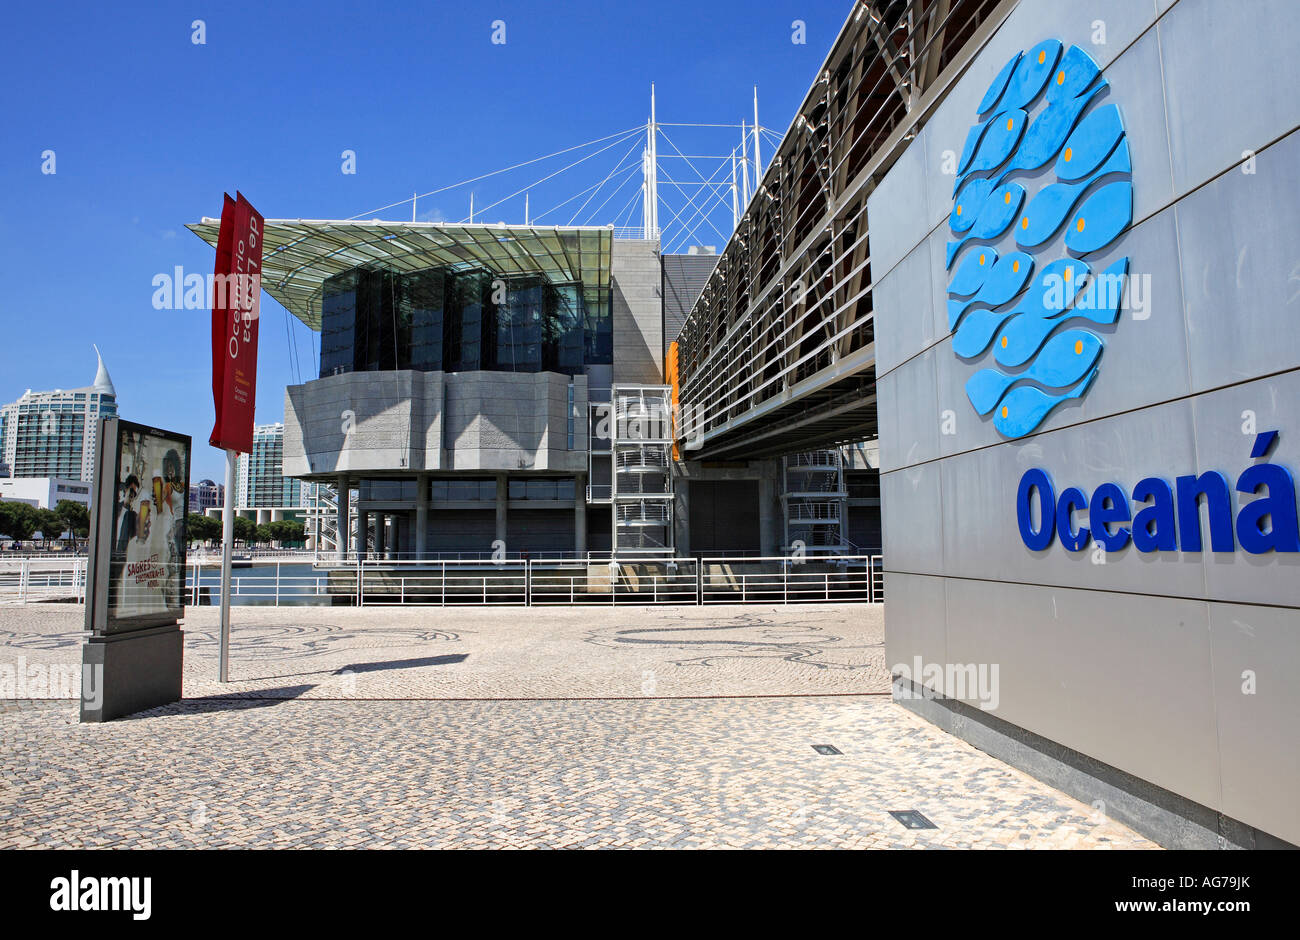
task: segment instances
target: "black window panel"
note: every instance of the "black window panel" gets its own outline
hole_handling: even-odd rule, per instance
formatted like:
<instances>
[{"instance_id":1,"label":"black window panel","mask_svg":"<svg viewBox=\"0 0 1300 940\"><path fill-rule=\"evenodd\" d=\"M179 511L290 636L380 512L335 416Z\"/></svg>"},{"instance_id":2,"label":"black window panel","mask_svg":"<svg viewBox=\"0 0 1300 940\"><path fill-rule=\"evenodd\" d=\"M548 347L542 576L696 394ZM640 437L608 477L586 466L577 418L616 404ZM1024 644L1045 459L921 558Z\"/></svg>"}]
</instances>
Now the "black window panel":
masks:
<instances>
[{"instance_id":1,"label":"black window panel","mask_svg":"<svg viewBox=\"0 0 1300 940\"><path fill-rule=\"evenodd\" d=\"M584 328L584 362L589 365L601 364L611 365L613 361L613 345L610 289L592 289L583 290L585 323Z\"/></svg>"},{"instance_id":2,"label":"black window panel","mask_svg":"<svg viewBox=\"0 0 1300 940\"><path fill-rule=\"evenodd\" d=\"M447 292L448 300L444 316L444 368L448 371L471 371L490 368L495 341L491 275L482 271L467 271L448 276L451 285Z\"/></svg>"},{"instance_id":3,"label":"black window panel","mask_svg":"<svg viewBox=\"0 0 1300 940\"><path fill-rule=\"evenodd\" d=\"M568 375L582 374L586 365L612 363L612 330L609 289L587 289L578 283L553 285L540 276L503 279L487 270L454 271L443 267L403 273L368 264L328 279L323 286L320 370L322 376L351 371L463 371L490 370L534 373L546 370Z\"/></svg>"},{"instance_id":4,"label":"black window panel","mask_svg":"<svg viewBox=\"0 0 1300 940\"><path fill-rule=\"evenodd\" d=\"M408 275L403 278L410 309L410 368L420 371L439 371L443 369L444 318L444 292L446 277L441 269L430 269Z\"/></svg>"},{"instance_id":5,"label":"black window panel","mask_svg":"<svg viewBox=\"0 0 1300 940\"><path fill-rule=\"evenodd\" d=\"M498 309L496 321L496 356L490 368L500 371L521 372L538 372L543 370L542 348L548 290L542 279L513 279L506 284L506 304Z\"/></svg>"},{"instance_id":6,"label":"black window panel","mask_svg":"<svg viewBox=\"0 0 1300 940\"><path fill-rule=\"evenodd\" d=\"M320 375L324 376L353 371L354 331L355 327L357 271L349 271L326 280L323 284Z\"/></svg>"}]
</instances>

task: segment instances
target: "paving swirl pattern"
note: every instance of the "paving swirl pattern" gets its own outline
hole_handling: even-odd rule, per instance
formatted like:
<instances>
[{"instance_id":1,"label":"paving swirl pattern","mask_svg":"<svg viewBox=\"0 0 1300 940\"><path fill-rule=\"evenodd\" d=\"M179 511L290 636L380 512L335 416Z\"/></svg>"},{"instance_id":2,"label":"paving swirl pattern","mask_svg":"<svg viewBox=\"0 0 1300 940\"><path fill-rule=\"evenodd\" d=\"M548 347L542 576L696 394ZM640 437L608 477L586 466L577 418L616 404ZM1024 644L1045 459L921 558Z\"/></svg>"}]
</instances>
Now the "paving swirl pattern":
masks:
<instances>
[{"instance_id":1,"label":"paving swirl pattern","mask_svg":"<svg viewBox=\"0 0 1300 940\"><path fill-rule=\"evenodd\" d=\"M855 605L771 608L375 609L236 609L232 645L232 684L216 684L216 611L196 608L186 617L185 701L104 725L80 725L74 701L0 701L0 847L182 848L795 847L884 848L1152 847L1125 827L951 737L889 701L882 609ZM79 610L65 605L36 605L0 612L0 662L73 665L79 660ZM888 815L894 809L919 809L940 828L909 832ZM833 743L843 754L820 757L813 743Z\"/></svg>"}]
</instances>

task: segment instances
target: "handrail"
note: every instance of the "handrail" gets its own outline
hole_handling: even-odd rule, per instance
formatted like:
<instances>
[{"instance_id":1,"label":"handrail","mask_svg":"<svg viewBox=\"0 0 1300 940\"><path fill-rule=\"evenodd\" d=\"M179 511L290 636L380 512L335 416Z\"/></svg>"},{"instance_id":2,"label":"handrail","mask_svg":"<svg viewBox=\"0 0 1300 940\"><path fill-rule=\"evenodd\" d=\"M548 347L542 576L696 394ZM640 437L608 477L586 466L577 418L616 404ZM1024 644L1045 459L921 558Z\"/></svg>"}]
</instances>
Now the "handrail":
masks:
<instances>
[{"instance_id":1,"label":"handrail","mask_svg":"<svg viewBox=\"0 0 1300 940\"><path fill-rule=\"evenodd\" d=\"M803 556L766 556L738 555L704 558L645 555L600 559L563 556L505 559L354 559L350 563L325 569L296 561L267 562L232 572L231 602L269 604L423 605L674 604L882 602L884 583L880 555L811 554ZM18 563L0 565L0 600L30 601L58 597L84 603L86 576L84 557L69 565ZM216 604L221 590L219 572L193 558L186 565L185 597L190 605Z\"/></svg>"}]
</instances>

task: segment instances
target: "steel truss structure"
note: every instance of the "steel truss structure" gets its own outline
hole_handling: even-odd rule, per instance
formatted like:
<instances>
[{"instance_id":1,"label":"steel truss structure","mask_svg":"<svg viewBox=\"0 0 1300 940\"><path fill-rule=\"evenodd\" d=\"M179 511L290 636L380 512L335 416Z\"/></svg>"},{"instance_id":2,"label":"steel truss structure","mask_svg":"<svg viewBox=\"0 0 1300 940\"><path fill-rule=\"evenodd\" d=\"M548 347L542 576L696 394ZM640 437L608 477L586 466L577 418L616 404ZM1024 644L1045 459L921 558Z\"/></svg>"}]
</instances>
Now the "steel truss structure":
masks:
<instances>
[{"instance_id":1,"label":"steel truss structure","mask_svg":"<svg viewBox=\"0 0 1300 940\"><path fill-rule=\"evenodd\" d=\"M876 437L872 276L866 200L988 36L1011 10L1012 0L858 0L677 340L681 437L688 457L703 459L766 457Z\"/></svg>"}]
</instances>

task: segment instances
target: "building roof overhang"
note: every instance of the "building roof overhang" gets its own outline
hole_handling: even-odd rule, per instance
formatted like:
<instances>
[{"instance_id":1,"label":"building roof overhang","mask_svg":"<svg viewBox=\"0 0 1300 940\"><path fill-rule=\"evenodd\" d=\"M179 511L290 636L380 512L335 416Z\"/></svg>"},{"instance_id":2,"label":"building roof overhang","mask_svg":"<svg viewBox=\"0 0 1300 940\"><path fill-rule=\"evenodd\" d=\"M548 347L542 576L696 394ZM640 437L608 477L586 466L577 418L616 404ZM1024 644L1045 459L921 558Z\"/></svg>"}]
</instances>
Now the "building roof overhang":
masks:
<instances>
[{"instance_id":1,"label":"building roof overhang","mask_svg":"<svg viewBox=\"0 0 1300 940\"><path fill-rule=\"evenodd\" d=\"M540 275L555 284L581 282L587 288L609 287L613 232L612 226L520 226L500 224L456 224L433 222L268 219L264 222L262 288L311 329L320 330L322 285L328 278L370 263L404 273L435 267L449 267L455 270L485 269L505 277ZM201 221L186 226L215 249L221 220L205 216Z\"/></svg>"}]
</instances>

